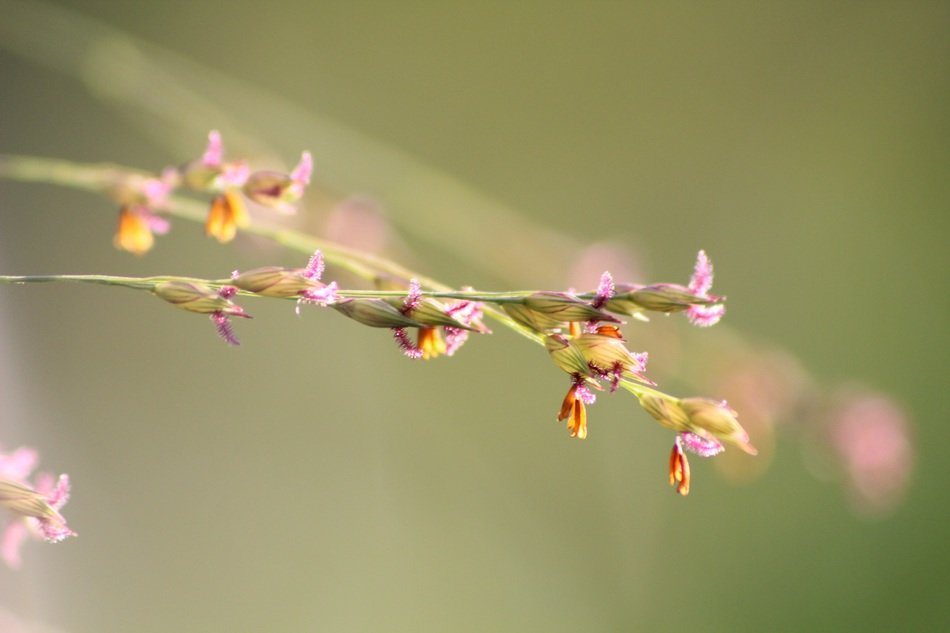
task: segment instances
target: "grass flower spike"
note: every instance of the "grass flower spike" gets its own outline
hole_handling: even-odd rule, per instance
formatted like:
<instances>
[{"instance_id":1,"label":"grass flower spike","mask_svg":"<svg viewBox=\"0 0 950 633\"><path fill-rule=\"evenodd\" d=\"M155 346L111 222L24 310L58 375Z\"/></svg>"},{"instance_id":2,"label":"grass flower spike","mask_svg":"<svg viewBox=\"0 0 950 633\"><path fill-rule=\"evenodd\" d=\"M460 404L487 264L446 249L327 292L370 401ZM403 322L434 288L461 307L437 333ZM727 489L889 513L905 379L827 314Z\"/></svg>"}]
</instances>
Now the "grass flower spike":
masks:
<instances>
[{"instance_id":1,"label":"grass flower spike","mask_svg":"<svg viewBox=\"0 0 950 633\"><path fill-rule=\"evenodd\" d=\"M60 511L69 499L70 486L68 476L63 474L57 478L48 473L39 473L33 485L28 480L38 460L37 453L31 449L21 448L9 455L0 453L0 505L12 514L0 536L0 556L9 567L16 569L21 565L20 549L28 536L54 543L76 535L68 526Z\"/></svg>"},{"instance_id":2,"label":"grass flower spike","mask_svg":"<svg viewBox=\"0 0 950 633\"><path fill-rule=\"evenodd\" d=\"M228 343L235 346L240 344L234 334L228 317L253 318L246 314L241 306L234 304L231 300L238 290L233 286L225 286L218 290L204 284L179 281L169 281L156 284L153 291L155 295L178 308L189 311L209 315L219 335Z\"/></svg>"},{"instance_id":3,"label":"grass flower spike","mask_svg":"<svg viewBox=\"0 0 950 633\"><path fill-rule=\"evenodd\" d=\"M713 275L712 264L702 249L698 254L693 274L687 286L669 283L657 283L645 286L633 284L617 284L615 293L606 302L606 309L643 319L642 311L654 311L668 313L685 311L690 322L697 326L706 327L713 325L719 321L725 312L725 307L722 303L723 297L709 294L712 285Z\"/></svg>"},{"instance_id":4,"label":"grass flower spike","mask_svg":"<svg viewBox=\"0 0 950 633\"><path fill-rule=\"evenodd\" d=\"M260 171L252 173L243 186L243 191L247 197L258 203L281 212L290 214L296 211L293 203L300 199L310 181L313 165L311 154L305 151L302 155L300 162L289 175L271 171Z\"/></svg>"}]
</instances>

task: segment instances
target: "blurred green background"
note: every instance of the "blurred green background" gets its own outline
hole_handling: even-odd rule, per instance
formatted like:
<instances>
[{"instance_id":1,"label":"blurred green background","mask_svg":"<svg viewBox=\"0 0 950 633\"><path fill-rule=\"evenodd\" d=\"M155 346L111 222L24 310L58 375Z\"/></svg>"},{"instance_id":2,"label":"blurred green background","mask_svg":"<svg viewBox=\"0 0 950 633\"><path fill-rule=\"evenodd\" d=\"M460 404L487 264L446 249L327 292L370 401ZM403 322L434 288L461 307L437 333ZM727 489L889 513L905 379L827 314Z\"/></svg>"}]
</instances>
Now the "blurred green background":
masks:
<instances>
[{"instance_id":1,"label":"blurred green background","mask_svg":"<svg viewBox=\"0 0 950 633\"><path fill-rule=\"evenodd\" d=\"M1 1L0 10L0 151L157 169L199 156L208 129L221 128L230 154L279 167L292 165L303 148L314 152L318 171L297 226L318 233L330 226L334 199L369 195L390 224L386 253L449 283L491 289L595 285L598 271L572 278L594 243L643 281L686 282L697 249L709 251L730 310L722 327L689 331L678 318L628 326L632 349L648 350L662 386L673 393L714 395L738 349L762 349L786 359L809 398L752 438L766 448L758 459L738 456L723 470L694 458L693 493L680 499L665 482L670 438L624 393L598 399L586 442L573 441L553 419L568 382L538 348L504 330L472 341L454 358L412 363L399 355L386 332L367 330L328 311L262 301L245 303L255 320L236 324L242 347L227 348L206 321L126 290L66 286L0 287L0 442L41 448L44 468L70 473L75 493L65 513L81 537L56 546L29 544L19 573L0 568L0 608L27 630L70 631L751 631L940 630L950 625L946 424L948 138L950 55L947 2L827 3L296 2L234 3L77 1L52 5ZM222 247L182 220L142 260L111 248L116 208L105 198L55 187L0 181L0 268L5 273L178 274L213 277L264 264L302 265L301 257L246 237ZM848 491L821 424L841 385L858 384L890 394L911 417L914 460L909 488L883 511L862 512Z\"/></svg>"}]
</instances>

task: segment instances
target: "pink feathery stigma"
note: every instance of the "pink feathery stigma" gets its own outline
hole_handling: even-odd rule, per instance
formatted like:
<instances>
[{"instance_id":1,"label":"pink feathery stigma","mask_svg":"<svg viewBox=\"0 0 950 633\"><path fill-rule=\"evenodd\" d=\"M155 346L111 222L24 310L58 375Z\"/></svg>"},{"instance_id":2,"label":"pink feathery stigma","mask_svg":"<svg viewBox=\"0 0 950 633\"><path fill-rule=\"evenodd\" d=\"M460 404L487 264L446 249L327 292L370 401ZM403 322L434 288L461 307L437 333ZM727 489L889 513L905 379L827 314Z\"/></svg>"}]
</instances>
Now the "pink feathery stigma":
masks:
<instances>
[{"instance_id":1,"label":"pink feathery stigma","mask_svg":"<svg viewBox=\"0 0 950 633\"><path fill-rule=\"evenodd\" d=\"M316 250L309 260L304 272L304 277L313 281L319 281L321 278L325 269L325 263L321 250Z\"/></svg>"},{"instance_id":2,"label":"pink feathery stigma","mask_svg":"<svg viewBox=\"0 0 950 633\"><path fill-rule=\"evenodd\" d=\"M68 475L60 475L59 478L54 478L52 474L44 472L37 476L35 489L39 493L45 496L48 504L55 510L61 509L69 499L70 491L70 485Z\"/></svg>"},{"instance_id":3,"label":"pink feathery stigma","mask_svg":"<svg viewBox=\"0 0 950 633\"><path fill-rule=\"evenodd\" d=\"M645 372L648 360L648 352L631 352L630 355L632 361L629 369L635 373L640 374Z\"/></svg>"},{"instance_id":4,"label":"pink feathery stigma","mask_svg":"<svg viewBox=\"0 0 950 633\"><path fill-rule=\"evenodd\" d=\"M596 395L582 382L575 382L576 386L574 395L586 405L591 405L595 403L596 399Z\"/></svg>"},{"instance_id":5,"label":"pink feathery stigma","mask_svg":"<svg viewBox=\"0 0 950 633\"><path fill-rule=\"evenodd\" d=\"M699 250L693 274L690 279L688 289L694 294L700 297L718 300L720 297L714 297L708 294L712 286L713 280L713 267L704 250ZM687 319L694 325L701 327L708 327L717 323L725 313L725 307L722 303L713 305L691 305L686 312Z\"/></svg>"},{"instance_id":6,"label":"pink feathery stigma","mask_svg":"<svg viewBox=\"0 0 950 633\"><path fill-rule=\"evenodd\" d=\"M676 439L676 443L681 449L685 449L693 453L702 457L712 457L724 451L723 445L713 438L704 438L689 431L679 433Z\"/></svg>"},{"instance_id":7,"label":"pink feathery stigma","mask_svg":"<svg viewBox=\"0 0 950 633\"><path fill-rule=\"evenodd\" d=\"M47 475L44 481L37 483L37 491L46 496L48 504L57 513L55 517L38 519L39 531L48 542L59 542L68 537L77 535L66 524L65 519L57 512L69 501L70 487L68 475L62 473L54 485L52 482L52 477Z\"/></svg>"},{"instance_id":8,"label":"pink feathery stigma","mask_svg":"<svg viewBox=\"0 0 950 633\"><path fill-rule=\"evenodd\" d=\"M607 270L601 276L596 295L592 303L594 308L599 309L615 294L615 286L611 275Z\"/></svg>"},{"instance_id":9,"label":"pink feathery stigma","mask_svg":"<svg viewBox=\"0 0 950 633\"><path fill-rule=\"evenodd\" d=\"M219 311L211 313L210 317L216 328L218 335L229 344L235 346L240 345L239 341L234 334L230 321L227 315Z\"/></svg>"},{"instance_id":10,"label":"pink feathery stigma","mask_svg":"<svg viewBox=\"0 0 950 633\"><path fill-rule=\"evenodd\" d=\"M309 151L304 151L299 162L290 175L293 181L301 186L301 194L302 188L310 183L313 167L313 162L312 157Z\"/></svg>"},{"instance_id":11,"label":"pink feathery stigma","mask_svg":"<svg viewBox=\"0 0 950 633\"><path fill-rule=\"evenodd\" d=\"M223 147L220 133L216 130L211 130L208 135L208 144L205 152L202 158L202 164L207 167L212 168L220 166L223 158Z\"/></svg>"},{"instance_id":12,"label":"pink feathery stigma","mask_svg":"<svg viewBox=\"0 0 950 633\"><path fill-rule=\"evenodd\" d=\"M461 300L446 310L448 314L462 323L467 326L473 326L483 333L490 333L489 329L479 322L483 316L483 303L477 301ZM475 290L470 286L466 286L461 289L466 292L472 292Z\"/></svg>"},{"instance_id":13,"label":"pink feathery stigma","mask_svg":"<svg viewBox=\"0 0 950 633\"><path fill-rule=\"evenodd\" d=\"M46 541L52 543L59 542L71 536L76 536L76 533L66 525L61 517L51 519L38 519L38 528L41 534Z\"/></svg>"},{"instance_id":14,"label":"pink feathery stigma","mask_svg":"<svg viewBox=\"0 0 950 633\"><path fill-rule=\"evenodd\" d=\"M475 319L480 319L482 315L482 305L480 302L463 300L448 308L446 312L451 316L466 326L470 326Z\"/></svg>"},{"instance_id":15,"label":"pink feathery stigma","mask_svg":"<svg viewBox=\"0 0 950 633\"><path fill-rule=\"evenodd\" d=\"M218 294L220 298L226 299L230 299L235 296L238 290L235 286L224 286L219 289Z\"/></svg>"},{"instance_id":16,"label":"pink feathery stigma","mask_svg":"<svg viewBox=\"0 0 950 633\"><path fill-rule=\"evenodd\" d=\"M694 325L701 327L707 327L717 324L725 312L725 307L722 303L708 306L698 305L693 305L687 308L686 314L689 321Z\"/></svg>"},{"instance_id":17,"label":"pink feathery stigma","mask_svg":"<svg viewBox=\"0 0 950 633\"><path fill-rule=\"evenodd\" d=\"M638 378L637 379L646 384L651 385L657 385L654 381L644 376L648 360L648 352L630 352L629 355L630 360L626 370Z\"/></svg>"},{"instance_id":18,"label":"pink feathery stigma","mask_svg":"<svg viewBox=\"0 0 950 633\"><path fill-rule=\"evenodd\" d=\"M446 313L466 326L471 326L473 322L482 317L482 303L474 301L462 300L447 308ZM469 330L448 326L444 326L443 330L446 349L445 354L451 356L466 342L469 336ZM472 291L471 287L465 290Z\"/></svg>"},{"instance_id":19,"label":"pink feathery stigma","mask_svg":"<svg viewBox=\"0 0 950 633\"><path fill-rule=\"evenodd\" d=\"M467 340L469 335L469 331L464 329L448 326L443 327L445 346L445 354L452 357Z\"/></svg>"},{"instance_id":20,"label":"pink feathery stigma","mask_svg":"<svg viewBox=\"0 0 950 633\"><path fill-rule=\"evenodd\" d=\"M324 306L330 305L339 301L337 282L334 281L327 285L320 288L312 288L308 289L302 293L298 301L297 312L299 316L299 307L301 303L315 303Z\"/></svg>"},{"instance_id":21,"label":"pink feathery stigma","mask_svg":"<svg viewBox=\"0 0 950 633\"><path fill-rule=\"evenodd\" d=\"M405 298L401 312L405 315L409 314L416 309L421 301L421 290L419 281L414 278L410 282L407 297Z\"/></svg>"},{"instance_id":22,"label":"pink feathery stigma","mask_svg":"<svg viewBox=\"0 0 950 633\"><path fill-rule=\"evenodd\" d=\"M705 297L711 288L713 281L713 267L704 250L699 250L693 274L690 279L688 287L691 292L696 295Z\"/></svg>"},{"instance_id":23,"label":"pink feathery stigma","mask_svg":"<svg viewBox=\"0 0 950 633\"><path fill-rule=\"evenodd\" d=\"M393 337L404 354L408 357L414 359L422 358L423 354L423 350L416 346L409 336L405 328L393 328Z\"/></svg>"},{"instance_id":24,"label":"pink feathery stigma","mask_svg":"<svg viewBox=\"0 0 950 633\"><path fill-rule=\"evenodd\" d=\"M328 285L317 288L310 288L300 294L295 310L297 316L300 316L300 309L302 304L307 303L314 303L324 307L336 303L340 300L338 293L338 287L337 282L333 281Z\"/></svg>"}]
</instances>

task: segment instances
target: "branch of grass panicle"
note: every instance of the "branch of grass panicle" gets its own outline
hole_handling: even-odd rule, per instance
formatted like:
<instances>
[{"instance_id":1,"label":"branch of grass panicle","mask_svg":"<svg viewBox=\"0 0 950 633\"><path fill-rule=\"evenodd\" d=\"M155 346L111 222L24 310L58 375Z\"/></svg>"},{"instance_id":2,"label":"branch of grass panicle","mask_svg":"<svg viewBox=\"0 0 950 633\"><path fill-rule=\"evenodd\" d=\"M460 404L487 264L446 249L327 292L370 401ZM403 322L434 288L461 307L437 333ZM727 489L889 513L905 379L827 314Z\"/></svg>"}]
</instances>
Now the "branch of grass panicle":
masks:
<instances>
[{"instance_id":1,"label":"branch of grass panicle","mask_svg":"<svg viewBox=\"0 0 950 633\"><path fill-rule=\"evenodd\" d=\"M195 283L217 289L234 284L233 279L210 279L176 276L129 277L125 276L99 275L56 274L52 275L0 275L0 283L21 285L40 283L81 283L151 290L157 284L170 282ZM451 299L499 304L512 303L522 303L533 291L499 293L472 291L421 291L418 296L439 299ZM398 290L350 290L340 289L335 294L340 297L348 298L403 299L407 292ZM238 289L237 295L252 297L261 297L265 295ZM281 297L296 300L296 297Z\"/></svg>"},{"instance_id":2,"label":"branch of grass panicle","mask_svg":"<svg viewBox=\"0 0 950 633\"><path fill-rule=\"evenodd\" d=\"M260 223L241 229L245 232L269 239L290 249L308 255L319 249L327 262L370 281L383 274L406 279L416 278L422 286L433 291L453 292L451 287L384 258L347 247L328 240L317 238L289 229L269 227ZM47 158L11 155L0 155L0 177L27 182L42 182L106 194L123 178L131 174L149 175L143 171L110 164L80 164ZM161 210L167 215L203 224L207 215L207 204L182 196L171 196L169 208ZM485 314L536 343L543 342L538 334L516 322L496 308L486 306ZM129 285L103 281L93 281L89 278L85 283L101 283L109 285Z\"/></svg>"}]
</instances>

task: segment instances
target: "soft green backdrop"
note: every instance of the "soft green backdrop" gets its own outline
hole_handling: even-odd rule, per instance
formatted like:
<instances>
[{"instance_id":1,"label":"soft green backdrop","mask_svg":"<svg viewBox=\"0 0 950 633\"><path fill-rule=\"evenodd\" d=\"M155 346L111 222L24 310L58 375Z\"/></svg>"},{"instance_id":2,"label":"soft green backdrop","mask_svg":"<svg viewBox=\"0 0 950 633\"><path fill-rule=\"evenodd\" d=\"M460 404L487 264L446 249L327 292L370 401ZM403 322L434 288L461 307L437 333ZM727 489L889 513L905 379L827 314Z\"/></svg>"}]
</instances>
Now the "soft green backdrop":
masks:
<instances>
[{"instance_id":1,"label":"soft green backdrop","mask_svg":"<svg viewBox=\"0 0 950 633\"><path fill-rule=\"evenodd\" d=\"M414 364L399 356L385 332L369 331L327 312L261 302L247 306L257 319L237 324L242 348L223 346L206 322L131 292L91 287L0 287L0 442L39 446L47 468L70 472L75 492L66 514L81 537L57 546L29 545L21 572L0 569L0 609L68 631L751 631L938 630L950 625L946 425L948 137L950 62L947 2L654 3L536 2L62 2L96 23L65 23L39 3L2 1L0 11L0 151L157 168L198 155L207 129L220 126L233 148L291 163L302 148L315 152L318 182L338 194L369 193L386 209L400 237L389 253L450 283L496 288L566 285L577 246L607 240L627 245L647 280L685 281L697 249L706 248L716 263L718 289L729 295L728 325L750 338L783 346L799 358L819 386L857 381L894 395L914 418L917 465L903 506L871 521L852 513L839 482L815 477L794 423L782 427L768 471L738 487L698 462L691 497L680 499L664 483L669 438L625 395L602 399L591 411L591 437L579 444L552 420L567 383L539 349L505 331L470 343L456 358ZM107 200L79 192L0 181L0 269L11 274L67 272L220 276L235 268L299 260L251 240L218 247L182 221L141 261L110 247L115 211ZM715 362L689 349L706 331L686 334L680 366ZM632 347L655 351L647 328ZM682 393L688 382L673 375L663 385Z\"/></svg>"}]
</instances>

